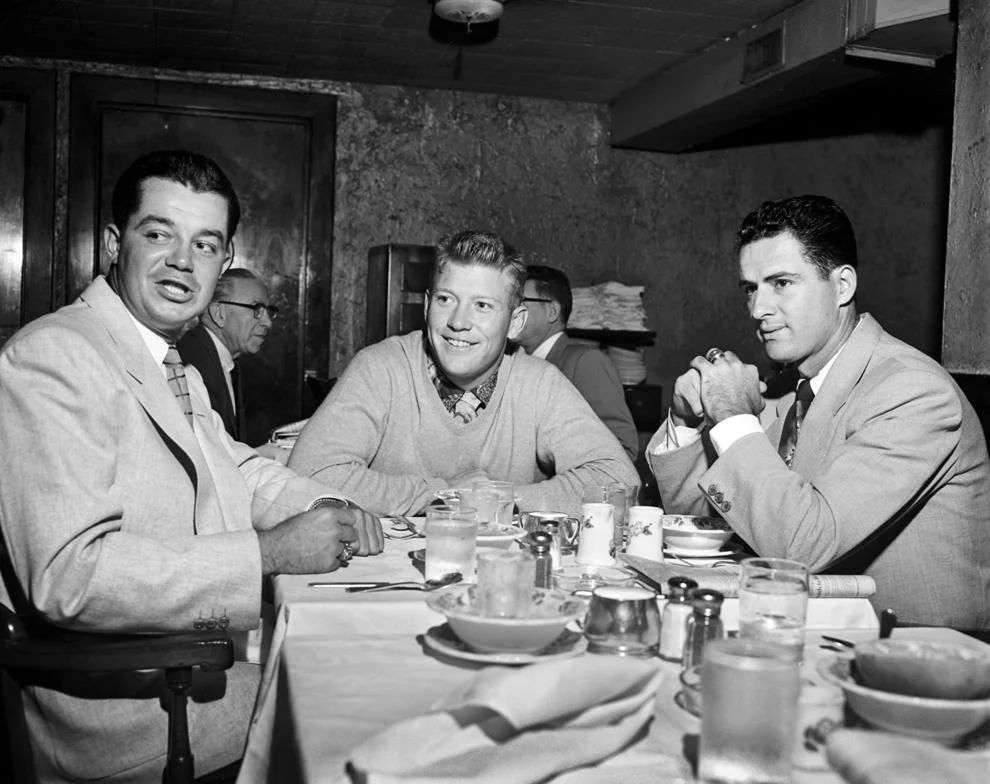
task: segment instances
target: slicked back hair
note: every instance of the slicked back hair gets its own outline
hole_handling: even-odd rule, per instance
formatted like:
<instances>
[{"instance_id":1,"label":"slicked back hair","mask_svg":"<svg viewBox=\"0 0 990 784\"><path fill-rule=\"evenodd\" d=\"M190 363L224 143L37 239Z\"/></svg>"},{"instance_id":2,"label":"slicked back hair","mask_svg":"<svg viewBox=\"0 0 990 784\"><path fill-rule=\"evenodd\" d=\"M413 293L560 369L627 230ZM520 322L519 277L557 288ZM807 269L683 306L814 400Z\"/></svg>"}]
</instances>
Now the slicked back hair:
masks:
<instances>
[{"instance_id":1,"label":"slicked back hair","mask_svg":"<svg viewBox=\"0 0 990 784\"><path fill-rule=\"evenodd\" d=\"M837 203L828 197L813 195L802 195L764 203L744 218L736 237L736 252L755 241L789 232L804 246L806 259L818 268L821 277L825 279L834 268L844 265L858 267L858 251L854 232L848 217Z\"/></svg>"},{"instance_id":2,"label":"slicked back hair","mask_svg":"<svg viewBox=\"0 0 990 784\"><path fill-rule=\"evenodd\" d=\"M260 281L259 277L253 272L245 268L238 267L227 270L218 279L211 302L230 299L232 295L235 281L242 280Z\"/></svg>"},{"instance_id":3,"label":"slicked back hair","mask_svg":"<svg viewBox=\"0 0 990 784\"><path fill-rule=\"evenodd\" d=\"M515 308L521 303L526 275L526 271L521 255L509 244L493 233L471 230L466 230L441 239L436 249L436 259L434 267L431 288L435 288L437 279L449 264L478 265L491 268L501 272L507 272L510 278L510 308Z\"/></svg>"},{"instance_id":4,"label":"slicked back hair","mask_svg":"<svg viewBox=\"0 0 990 784\"><path fill-rule=\"evenodd\" d=\"M566 325L572 311L573 301L571 288L569 280L564 272L552 267L540 265L530 265L526 267L527 282L532 282L539 296L553 299L560 304L563 325Z\"/></svg>"},{"instance_id":5,"label":"slicked back hair","mask_svg":"<svg viewBox=\"0 0 990 784\"><path fill-rule=\"evenodd\" d=\"M214 193L226 199L228 207L227 242L232 240L240 219L241 208L233 185L218 165L208 157L184 150L160 150L146 154L132 163L120 176L113 191L112 210L114 223L123 232L130 217L136 213L140 205L144 180L158 178L179 183L199 193Z\"/></svg>"}]
</instances>

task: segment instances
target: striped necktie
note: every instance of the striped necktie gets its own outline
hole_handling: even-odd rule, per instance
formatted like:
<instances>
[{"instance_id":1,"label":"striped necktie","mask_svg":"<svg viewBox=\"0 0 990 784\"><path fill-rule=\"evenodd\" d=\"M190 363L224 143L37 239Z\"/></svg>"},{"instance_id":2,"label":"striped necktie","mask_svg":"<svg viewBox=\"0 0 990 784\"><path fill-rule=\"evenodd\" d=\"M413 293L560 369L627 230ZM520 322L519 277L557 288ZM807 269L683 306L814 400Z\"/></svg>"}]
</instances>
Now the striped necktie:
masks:
<instances>
[{"instance_id":1,"label":"striped necktie","mask_svg":"<svg viewBox=\"0 0 990 784\"><path fill-rule=\"evenodd\" d=\"M808 409L815 397L809 380L801 380L798 386L795 400L785 417L778 452L789 468L790 467L796 447L801 426Z\"/></svg>"},{"instance_id":2,"label":"striped necktie","mask_svg":"<svg viewBox=\"0 0 990 784\"><path fill-rule=\"evenodd\" d=\"M191 427L193 423L193 415L190 396L181 358L178 351L174 345L170 345L163 361L166 368L167 382L177 400Z\"/></svg>"}]
</instances>

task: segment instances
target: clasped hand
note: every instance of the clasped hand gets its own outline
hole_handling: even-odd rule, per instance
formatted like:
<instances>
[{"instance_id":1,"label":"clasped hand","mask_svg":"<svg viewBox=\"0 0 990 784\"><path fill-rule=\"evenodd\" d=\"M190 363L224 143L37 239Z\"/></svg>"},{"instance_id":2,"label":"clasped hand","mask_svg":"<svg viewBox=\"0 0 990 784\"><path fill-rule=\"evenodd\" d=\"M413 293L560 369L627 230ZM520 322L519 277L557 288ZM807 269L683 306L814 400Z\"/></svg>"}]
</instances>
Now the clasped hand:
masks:
<instances>
[{"instance_id":1,"label":"clasped hand","mask_svg":"<svg viewBox=\"0 0 990 784\"><path fill-rule=\"evenodd\" d=\"M767 386L760 380L757 366L743 363L732 351L728 351L713 363L701 356L696 356L690 363L691 369L676 379L671 405L671 415L675 425L697 428L703 424L714 425L731 416L742 414L760 415L765 405L763 395Z\"/></svg>"},{"instance_id":2,"label":"clasped hand","mask_svg":"<svg viewBox=\"0 0 990 784\"><path fill-rule=\"evenodd\" d=\"M384 536L379 518L355 506L343 507L321 507L297 514L284 520L270 529L257 531L262 559L263 574L294 573L319 573L333 571L340 566L344 542L350 543L355 555L372 555L380 553L384 547Z\"/></svg>"}]
</instances>

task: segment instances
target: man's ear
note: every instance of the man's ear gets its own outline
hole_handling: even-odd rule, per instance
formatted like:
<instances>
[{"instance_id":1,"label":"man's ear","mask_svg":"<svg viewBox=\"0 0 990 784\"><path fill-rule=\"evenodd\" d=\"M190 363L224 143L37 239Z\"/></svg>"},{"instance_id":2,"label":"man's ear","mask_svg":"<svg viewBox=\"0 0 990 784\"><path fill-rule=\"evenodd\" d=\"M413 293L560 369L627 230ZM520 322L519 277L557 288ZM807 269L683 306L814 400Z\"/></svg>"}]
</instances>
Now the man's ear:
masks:
<instances>
[{"instance_id":1,"label":"man's ear","mask_svg":"<svg viewBox=\"0 0 990 784\"><path fill-rule=\"evenodd\" d=\"M520 304L514 310L511 317L507 338L509 340L516 340L522 332L525 326L528 316L528 311L524 305Z\"/></svg>"},{"instance_id":2,"label":"man's ear","mask_svg":"<svg viewBox=\"0 0 990 784\"><path fill-rule=\"evenodd\" d=\"M118 228L112 223L106 226L103 233L103 242L109 258L111 266L116 263L119 251L120 239L120 234Z\"/></svg>"},{"instance_id":3,"label":"man's ear","mask_svg":"<svg viewBox=\"0 0 990 784\"><path fill-rule=\"evenodd\" d=\"M210 316L211 320L219 327L223 327L225 320L225 306L217 302L210 302L206 309L206 313Z\"/></svg>"},{"instance_id":4,"label":"man's ear","mask_svg":"<svg viewBox=\"0 0 990 784\"><path fill-rule=\"evenodd\" d=\"M837 282L839 305L842 306L848 305L853 299L856 292L858 280L856 269L849 265L842 265L832 272Z\"/></svg>"},{"instance_id":5,"label":"man's ear","mask_svg":"<svg viewBox=\"0 0 990 784\"><path fill-rule=\"evenodd\" d=\"M555 300L550 300L547 304L546 302L548 322L551 323L556 323L561 320L562 310L560 303Z\"/></svg>"}]
</instances>

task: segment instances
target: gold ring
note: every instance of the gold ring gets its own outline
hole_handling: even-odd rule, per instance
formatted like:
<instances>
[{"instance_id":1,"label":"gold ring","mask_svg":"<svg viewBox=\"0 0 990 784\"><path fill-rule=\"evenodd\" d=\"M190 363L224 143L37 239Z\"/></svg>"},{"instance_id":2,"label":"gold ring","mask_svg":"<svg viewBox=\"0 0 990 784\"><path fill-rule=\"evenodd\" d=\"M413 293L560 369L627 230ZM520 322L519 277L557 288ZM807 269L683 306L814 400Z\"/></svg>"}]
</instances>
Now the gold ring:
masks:
<instances>
[{"instance_id":1,"label":"gold ring","mask_svg":"<svg viewBox=\"0 0 990 784\"><path fill-rule=\"evenodd\" d=\"M350 542L342 542L342 552L338 556L338 560L342 563L347 563L354 556L354 549Z\"/></svg>"},{"instance_id":2,"label":"gold ring","mask_svg":"<svg viewBox=\"0 0 990 784\"><path fill-rule=\"evenodd\" d=\"M725 355L724 351L718 348L712 348L706 353L705 358L708 362L714 364L718 360L724 357Z\"/></svg>"}]
</instances>

